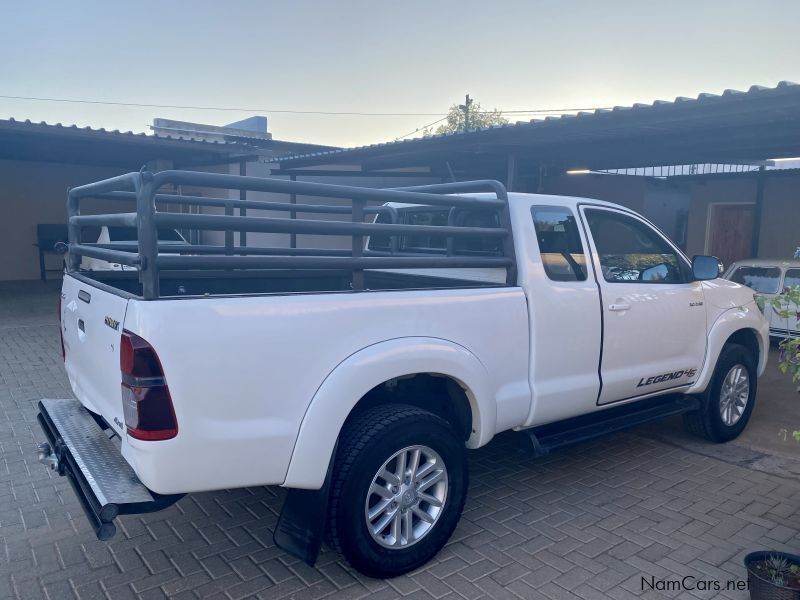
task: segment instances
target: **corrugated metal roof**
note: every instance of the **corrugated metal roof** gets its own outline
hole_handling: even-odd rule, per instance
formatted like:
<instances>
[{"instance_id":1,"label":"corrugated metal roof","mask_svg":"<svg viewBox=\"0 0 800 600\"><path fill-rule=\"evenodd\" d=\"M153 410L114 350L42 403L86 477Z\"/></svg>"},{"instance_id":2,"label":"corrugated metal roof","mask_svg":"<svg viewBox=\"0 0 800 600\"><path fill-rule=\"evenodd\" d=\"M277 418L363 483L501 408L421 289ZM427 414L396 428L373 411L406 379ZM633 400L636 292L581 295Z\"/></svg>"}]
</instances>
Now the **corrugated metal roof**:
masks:
<instances>
[{"instance_id":1,"label":"corrugated metal roof","mask_svg":"<svg viewBox=\"0 0 800 600\"><path fill-rule=\"evenodd\" d=\"M294 161L308 161L308 159L343 158L353 154L370 153L379 154L381 150L394 151L407 151L417 147L421 149L443 140L454 140L459 138L472 141L496 131L536 131L542 128L556 126L569 122L594 122L604 119L612 119L617 115L657 115L662 112L691 107L721 106L730 101L756 99L772 96L790 90L797 93L800 98L800 85L787 81L781 81L773 88L753 85L746 91L727 89L720 94L702 93L695 98L678 96L672 101L657 100L652 103L637 103L630 106L616 106L610 109L601 109L561 115L497 125L490 127L435 135L424 138L417 138L379 143L349 148L283 156L277 161L283 167L291 167ZM324 164L321 160L315 164Z\"/></svg>"},{"instance_id":2,"label":"corrugated metal roof","mask_svg":"<svg viewBox=\"0 0 800 600\"><path fill-rule=\"evenodd\" d=\"M185 142L191 144L201 144L209 146L223 147L228 146L240 147L248 145L239 142L219 141L211 141L200 138L181 136L157 136L144 133L135 133L131 131L109 130L102 128L93 128L88 126L80 127L76 124L65 125L61 123L52 124L42 121L37 123L27 120L22 121L11 118L7 120L0 120L0 129L46 133L63 132L67 134L71 132L91 134L115 140L144 140L157 142L161 140L180 143ZM235 136L239 138L243 136Z\"/></svg>"}]
</instances>

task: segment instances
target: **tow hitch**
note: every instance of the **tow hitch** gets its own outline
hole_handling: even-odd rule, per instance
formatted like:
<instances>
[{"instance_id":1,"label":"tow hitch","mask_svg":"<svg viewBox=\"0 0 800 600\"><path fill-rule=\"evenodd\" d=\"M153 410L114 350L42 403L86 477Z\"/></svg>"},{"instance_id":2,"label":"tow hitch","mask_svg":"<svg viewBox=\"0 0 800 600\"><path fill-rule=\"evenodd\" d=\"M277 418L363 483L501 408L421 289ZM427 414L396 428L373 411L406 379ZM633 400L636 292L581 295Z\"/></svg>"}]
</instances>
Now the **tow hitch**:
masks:
<instances>
[{"instance_id":1,"label":"tow hitch","mask_svg":"<svg viewBox=\"0 0 800 600\"><path fill-rule=\"evenodd\" d=\"M51 470L59 470L59 460L57 456L53 451L49 443L47 442L41 442L37 448L37 457L39 462L51 468Z\"/></svg>"},{"instance_id":2,"label":"tow hitch","mask_svg":"<svg viewBox=\"0 0 800 600\"><path fill-rule=\"evenodd\" d=\"M114 522L118 515L147 513L163 509L177 501L183 495L160 495L150 490L140 482L132 468L122 456L118 448L86 409L75 399L55 400L40 400L38 421L48 440L37 446L37 460L68 479L98 539L107 540L115 535L116 529Z\"/></svg>"}]
</instances>

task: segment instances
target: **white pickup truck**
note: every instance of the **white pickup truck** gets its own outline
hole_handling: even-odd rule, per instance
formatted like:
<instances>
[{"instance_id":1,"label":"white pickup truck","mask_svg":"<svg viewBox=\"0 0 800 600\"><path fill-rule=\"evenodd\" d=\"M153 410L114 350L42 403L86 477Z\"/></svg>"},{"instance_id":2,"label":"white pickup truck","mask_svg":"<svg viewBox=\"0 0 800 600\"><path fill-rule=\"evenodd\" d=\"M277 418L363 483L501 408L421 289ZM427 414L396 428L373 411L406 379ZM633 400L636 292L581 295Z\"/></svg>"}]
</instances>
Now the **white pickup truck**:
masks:
<instances>
[{"instance_id":1,"label":"white pickup truck","mask_svg":"<svg viewBox=\"0 0 800 600\"><path fill-rule=\"evenodd\" d=\"M325 538L359 571L375 577L391 577L419 567L439 551L456 528L467 494L467 450L484 446L499 432L519 429L529 435L534 455L654 419L682 413L689 430L717 443L734 439L748 423L767 358L768 325L747 287L719 278L720 261L705 255L689 259L645 218L623 207L591 199L507 192L498 182L472 182L383 190L176 171L132 174L73 189L69 195L70 245L61 299L61 330L66 371L77 400L41 400L39 418L48 440L39 447L39 459L69 477L100 540L114 535L116 515L159 510L189 492L275 484L289 489L275 535L277 544L313 564ZM294 244L268 248L227 241L224 246L158 247L157 228L288 234ZM168 184L291 194L288 203L158 194ZM137 226L138 247L126 250L80 242L81 227ZM136 202L136 212L105 215L80 215L80 199L92 196ZM346 236L347 249L296 248L303 236ZM84 256L137 267L122 271L82 271L79 264ZM173 213L156 210L161 203L219 207L214 213ZM297 196L341 199L349 204L297 204ZM265 211L290 211L292 218L267 217ZM325 219L293 218L306 213L327 214Z\"/></svg>"}]
</instances>

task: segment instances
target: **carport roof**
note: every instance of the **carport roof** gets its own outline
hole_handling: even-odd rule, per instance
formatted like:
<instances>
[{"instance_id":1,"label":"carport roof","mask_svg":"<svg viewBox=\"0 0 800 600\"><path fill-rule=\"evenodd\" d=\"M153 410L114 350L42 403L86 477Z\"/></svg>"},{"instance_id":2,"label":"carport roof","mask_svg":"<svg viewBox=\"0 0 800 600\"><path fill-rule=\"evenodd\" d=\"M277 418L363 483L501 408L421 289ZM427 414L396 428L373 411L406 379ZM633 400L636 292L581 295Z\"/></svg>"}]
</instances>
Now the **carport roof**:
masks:
<instances>
[{"instance_id":1,"label":"carport roof","mask_svg":"<svg viewBox=\"0 0 800 600\"><path fill-rule=\"evenodd\" d=\"M450 134L343 149L284 156L274 161L281 171L329 165L356 165L363 171L440 165L455 159L460 165L504 160L511 154L524 163L566 169L607 169L659 165L703 163L736 163L800 155L800 85L784 81L773 88L753 86L746 91L726 90L720 95L704 93L694 98L679 97L674 100L597 110Z\"/></svg>"},{"instance_id":2,"label":"carport roof","mask_svg":"<svg viewBox=\"0 0 800 600\"><path fill-rule=\"evenodd\" d=\"M211 141L195 138L147 135L143 133L124 132L41 122L21 121L13 119L0 120L0 159L65 163L123 167L137 170L147 162L159 160L170 160L179 168L228 162L246 157L271 156L274 151L305 151L322 148L314 145L274 140L257 140L234 135L224 141Z\"/></svg>"}]
</instances>

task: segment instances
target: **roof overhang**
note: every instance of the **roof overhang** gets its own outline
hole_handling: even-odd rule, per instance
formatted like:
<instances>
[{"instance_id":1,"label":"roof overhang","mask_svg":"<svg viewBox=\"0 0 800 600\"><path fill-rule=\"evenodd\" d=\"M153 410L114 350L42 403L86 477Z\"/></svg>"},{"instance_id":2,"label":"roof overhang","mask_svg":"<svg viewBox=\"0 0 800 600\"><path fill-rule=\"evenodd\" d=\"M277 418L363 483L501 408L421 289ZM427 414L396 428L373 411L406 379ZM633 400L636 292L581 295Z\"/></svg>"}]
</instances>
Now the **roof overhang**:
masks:
<instances>
[{"instance_id":1,"label":"roof overhang","mask_svg":"<svg viewBox=\"0 0 800 600\"><path fill-rule=\"evenodd\" d=\"M471 131L348 149L281 157L275 165L283 171L300 168L350 165L362 171L441 165L454 160L462 167L471 163L500 168L511 154L521 163L564 169L591 169L595 170L677 164L750 162L771 158L800 156L800 86L782 81L776 88L753 87L746 91L726 90L722 95L702 94L696 98L678 98L670 103L663 101L518 123Z\"/></svg>"},{"instance_id":2,"label":"roof overhang","mask_svg":"<svg viewBox=\"0 0 800 600\"><path fill-rule=\"evenodd\" d=\"M169 160L177 167L189 168L193 165L225 163L267 154L264 149L260 149L244 144L218 143L195 140L174 139L142 134L67 126L11 120L0 120L0 160L17 160L119 167L135 170L152 161Z\"/></svg>"}]
</instances>

